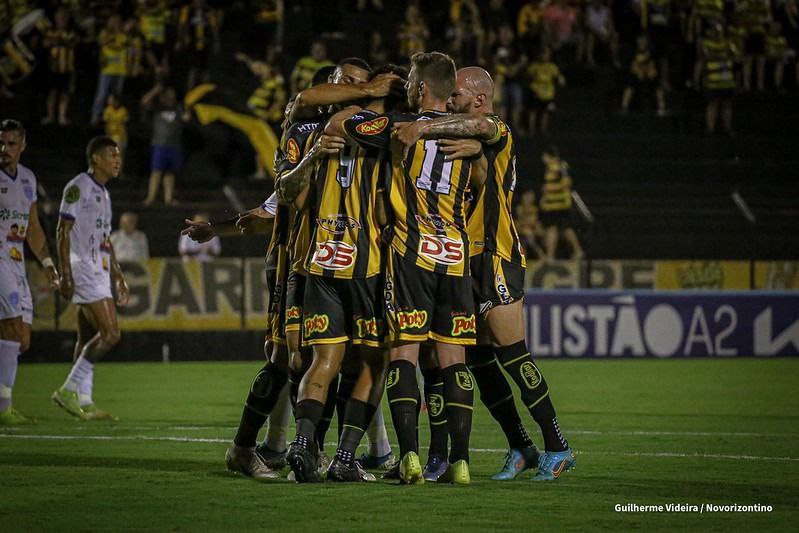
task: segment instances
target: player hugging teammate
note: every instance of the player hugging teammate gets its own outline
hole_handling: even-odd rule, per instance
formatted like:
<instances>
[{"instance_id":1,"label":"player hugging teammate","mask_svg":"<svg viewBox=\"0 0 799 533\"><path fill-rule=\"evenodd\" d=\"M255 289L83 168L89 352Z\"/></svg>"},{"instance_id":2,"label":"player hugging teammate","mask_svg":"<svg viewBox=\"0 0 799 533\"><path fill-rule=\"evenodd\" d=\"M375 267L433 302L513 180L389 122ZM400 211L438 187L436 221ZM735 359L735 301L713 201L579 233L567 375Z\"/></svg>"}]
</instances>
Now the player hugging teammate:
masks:
<instances>
[{"instance_id":1,"label":"player hugging teammate","mask_svg":"<svg viewBox=\"0 0 799 533\"><path fill-rule=\"evenodd\" d=\"M271 277L271 341L288 346L280 364L267 363L253 382L234 444L228 450L228 468L260 479L276 477L254 446L258 430L274 407L280 390L288 380L296 422L296 436L285 457L297 482L375 480L364 468L391 467L388 444L373 453L375 441L387 442L379 407L385 389L400 450L395 474L404 485L433 481L470 484L469 451L475 381L483 401L506 435L510 447L503 468L493 479L513 479L526 469L536 469L535 480L553 480L575 465L575 455L560 432L546 382L525 345L522 306L525 259L510 211L516 182L515 151L511 129L492 111L493 82L485 70L472 66L458 71L449 55L434 52L414 54L409 72L390 64L374 72L361 58L346 58L335 67L326 84L320 81L297 95L289 109L276 166L277 207L269 254L275 268ZM433 355L424 372L433 439L437 444L423 469L419 456L418 418L421 401L416 369L422 343ZM523 426L502 368L510 375L543 435L545 451L538 451ZM328 467L322 450L334 407L338 409L338 449ZM355 452L368 427L371 457L355 458Z\"/></svg>"}]
</instances>

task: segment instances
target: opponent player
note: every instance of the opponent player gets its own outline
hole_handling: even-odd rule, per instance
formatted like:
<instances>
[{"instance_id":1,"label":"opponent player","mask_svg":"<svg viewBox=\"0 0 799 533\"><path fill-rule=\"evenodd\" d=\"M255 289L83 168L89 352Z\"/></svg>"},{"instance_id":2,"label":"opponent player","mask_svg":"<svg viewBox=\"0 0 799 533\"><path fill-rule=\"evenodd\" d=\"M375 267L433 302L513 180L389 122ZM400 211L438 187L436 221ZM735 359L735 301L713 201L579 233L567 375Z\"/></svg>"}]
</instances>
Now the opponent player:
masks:
<instances>
[{"instance_id":1,"label":"opponent player","mask_svg":"<svg viewBox=\"0 0 799 533\"><path fill-rule=\"evenodd\" d=\"M19 162L26 145L26 132L22 124L15 120L9 119L0 122L0 215L0 276L0 426L21 424L30 421L12 406L12 392L16 375L19 355L27 350L30 345L33 304L25 270L24 244L25 240L43 267L53 289L57 287L58 275L50 255L46 237L39 221L37 206L37 182L34 173Z\"/></svg>"},{"instance_id":2,"label":"opponent player","mask_svg":"<svg viewBox=\"0 0 799 533\"><path fill-rule=\"evenodd\" d=\"M468 452L473 400L473 382L465 363L464 346L475 343L475 319L467 252L465 198L474 165L468 160L447 160L435 141L421 140L409 149L391 141L391 122L398 117L393 115L370 116L360 113L343 122L346 135L364 147L390 148L392 165L388 188L393 222L384 293L389 338L392 344L386 386L394 425L401 451L400 476L403 483L422 483L424 479L418 455L417 427L419 396L416 373L420 342L430 339L434 340L444 385L444 400L452 445L449 470L443 479L462 484L469 484ZM406 87L409 106L420 114L405 115L405 120L428 120L446 115L446 103L455 86L455 65L450 57L439 52L415 54L411 59L411 69ZM480 182L480 172L474 172L475 181Z\"/></svg>"},{"instance_id":3,"label":"opponent player","mask_svg":"<svg viewBox=\"0 0 799 533\"><path fill-rule=\"evenodd\" d=\"M476 303L479 309L478 346L467 348L469 365L480 387L481 399L501 426L509 442L509 449L503 469L491 478L499 480L513 479L524 470L539 466L535 480L552 480L575 465L575 454L561 433L547 383L530 354L525 342L523 316L525 258L512 217L512 196L516 185L515 148L511 131L492 111L493 83L489 74L480 67L467 67L458 72L456 87L449 106L457 114L429 121L398 125L398 137L405 145L413 145L420 139L435 139L441 137L476 137L484 140L483 152L488 161L488 180L478 194L468 218L472 278ZM497 360L518 385L523 401L540 427L543 435L546 451L541 458L521 423L508 383L500 369Z\"/></svg>"},{"instance_id":4,"label":"opponent player","mask_svg":"<svg viewBox=\"0 0 799 533\"><path fill-rule=\"evenodd\" d=\"M91 139L86 148L86 156L89 168L68 182L64 190L57 229L57 243L60 266L60 290L62 295L77 305L77 340L74 350L74 364L63 385L52 394L52 400L72 415L84 420L115 419L112 415L95 407L92 396L94 365L120 341L120 332L111 286L112 278L115 284L117 305L126 306L129 299L129 290L109 239L112 213L110 196L106 187L108 181L118 176L121 169L122 157L117 143L107 136L99 136Z\"/></svg>"}]
</instances>

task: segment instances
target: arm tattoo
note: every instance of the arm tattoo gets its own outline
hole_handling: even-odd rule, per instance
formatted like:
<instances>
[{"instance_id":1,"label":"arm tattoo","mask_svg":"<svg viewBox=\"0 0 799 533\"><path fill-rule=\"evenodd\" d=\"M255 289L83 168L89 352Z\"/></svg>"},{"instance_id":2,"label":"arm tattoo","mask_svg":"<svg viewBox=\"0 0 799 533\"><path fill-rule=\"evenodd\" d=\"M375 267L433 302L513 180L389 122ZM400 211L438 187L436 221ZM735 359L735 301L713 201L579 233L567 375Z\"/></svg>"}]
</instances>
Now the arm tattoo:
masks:
<instances>
[{"instance_id":1,"label":"arm tattoo","mask_svg":"<svg viewBox=\"0 0 799 533\"><path fill-rule=\"evenodd\" d=\"M277 195L279 202L285 205L291 205L307 185L311 182L310 181L316 161L316 145L303 159L295 168L287 172L279 177L277 189Z\"/></svg>"},{"instance_id":2,"label":"arm tattoo","mask_svg":"<svg viewBox=\"0 0 799 533\"><path fill-rule=\"evenodd\" d=\"M423 138L430 138L452 137L463 138L467 138L472 137L476 138L489 139L495 135L496 131L496 125L491 119L484 117L479 117L466 114L456 114L423 122Z\"/></svg>"}]
</instances>

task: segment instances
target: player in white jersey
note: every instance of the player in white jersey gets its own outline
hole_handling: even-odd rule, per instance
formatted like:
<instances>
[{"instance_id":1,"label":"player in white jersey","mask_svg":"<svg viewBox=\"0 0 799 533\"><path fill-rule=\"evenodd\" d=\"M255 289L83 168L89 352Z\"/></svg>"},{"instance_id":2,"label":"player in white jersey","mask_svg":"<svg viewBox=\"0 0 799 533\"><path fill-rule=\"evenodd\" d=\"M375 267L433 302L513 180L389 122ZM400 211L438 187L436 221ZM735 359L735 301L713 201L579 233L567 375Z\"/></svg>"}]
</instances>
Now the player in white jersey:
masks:
<instances>
[{"instance_id":1,"label":"player in white jersey","mask_svg":"<svg viewBox=\"0 0 799 533\"><path fill-rule=\"evenodd\" d=\"M60 209L57 237L58 254L61 268L60 289L63 296L78 306L77 340L74 352L74 364L64 384L52 394L52 400L71 414L84 420L114 419L110 414L100 410L92 403L93 366L120 341L120 335L115 306L111 290L111 279L115 282L117 302L120 306L126 305L129 298L129 290L116 258L109 238L112 212L110 198L106 185L109 180L118 176L121 169L122 157L117 143L107 136L97 136L90 141L85 152L90 169L72 179L65 187Z\"/></svg>"},{"instance_id":2,"label":"player in white jersey","mask_svg":"<svg viewBox=\"0 0 799 533\"><path fill-rule=\"evenodd\" d=\"M0 124L0 426L20 424L29 421L12 407L12 391L16 375L19 355L27 350L30 344L33 309L31 294L26 276L24 250L24 244L26 240L37 259L41 262L53 288L57 287L58 275L50 255L45 235L38 218L37 205L37 184L34 172L18 163L25 148L25 128L16 120L3 120Z\"/></svg>"}]
</instances>

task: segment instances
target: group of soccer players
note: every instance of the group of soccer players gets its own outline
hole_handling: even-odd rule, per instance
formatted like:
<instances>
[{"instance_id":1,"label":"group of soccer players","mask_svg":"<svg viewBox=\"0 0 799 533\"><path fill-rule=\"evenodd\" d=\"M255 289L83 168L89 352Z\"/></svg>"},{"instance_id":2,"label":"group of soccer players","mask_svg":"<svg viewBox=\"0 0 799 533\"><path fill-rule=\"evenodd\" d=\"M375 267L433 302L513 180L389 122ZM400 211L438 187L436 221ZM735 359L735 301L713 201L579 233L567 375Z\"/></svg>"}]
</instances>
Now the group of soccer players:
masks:
<instances>
[{"instance_id":1,"label":"group of soccer players","mask_svg":"<svg viewBox=\"0 0 799 533\"><path fill-rule=\"evenodd\" d=\"M409 70L391 64L373 71L362 58L345 58L334 68L318 72L313 86L296 95L287 108L284 132L276 159L275 195L239 220L215 225L192 225L183 231L197 239L247 226L252 218L274 218L267 260L267 276L271 294L266 363L250 387L237 434L226 454L227 468L260 479L277 478L278 452L265 444L255 447L258 430L278 412L281 392L287 385L296 423L296 436L285 457L297 482L374 480L364 468L391 465L386 457L354 456L364 433L385 435L379 406L385 390L399 447L399 462L384 477L397 477L404 485L432 481L469 484L469 449L475 381L480 397L505 434L509 449L504 466L492 479L508 480L531 468L537 480L553 480L575 465L575 455L560 431L546 381L528 351L524 335L522 303L525 256L512 220L511 202L516 183L514 136L507 125L492 112L493 80L481 67L458 69L446 53L415 53ZM416 368L421 367L431 432L430 450L424 468L419 457L418 420L422 402ZM539 451L523 427L505 369L543 435L544 449ZM334 407L338 409L338 446L332 462L323 465L321 452Z\"/></svg>"},{"instance_id":2,"label":"group of soccer players","mask_svg":"<svg viewBox=\"0 0 799 533\"><path fill-rule=\"evenodd\" d=\"M38 184L34 173L19 162L26 147L26 131L21 123L12 119L0 120L0 231L3 235L0 241L0 425L14 425L29 422L27 418L12 406L12 395L19 355L27 350L30 344L33 303L26 275L24 245L26 241L43 268L52 289L56 289L77 307L77 335L73 365L63 385L52 394L52 400L72 415L84 420L114 419L113 415L96 407L93 399L94 365L119 342L120 335L111 283L113 278L116 291L116 304L125 305L130 295L122 271L116 260L110 240L112 210L106 183L120 174L122 161L119 145L107 136L94 137L88 144L86 151L88 168L66 184L61 203L57 230L58 270L50 254L46 236L39 221L37 205Z\"/></svg>"}]
</instances>

